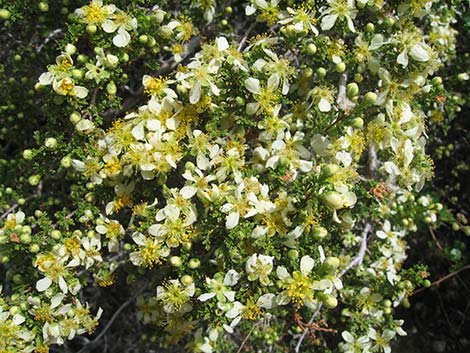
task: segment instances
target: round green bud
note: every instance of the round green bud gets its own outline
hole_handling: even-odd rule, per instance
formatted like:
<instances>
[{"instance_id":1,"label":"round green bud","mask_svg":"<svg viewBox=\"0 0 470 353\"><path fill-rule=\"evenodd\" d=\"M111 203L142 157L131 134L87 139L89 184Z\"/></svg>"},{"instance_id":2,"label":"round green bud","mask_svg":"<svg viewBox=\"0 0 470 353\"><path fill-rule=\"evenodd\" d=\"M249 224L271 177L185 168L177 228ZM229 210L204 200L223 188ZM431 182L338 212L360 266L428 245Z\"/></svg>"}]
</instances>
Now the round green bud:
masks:
<instances>
[{"instance_id":1,"label":"round green bud","mask_svg":"<svg viewBox=\"0 0 470 353\"><path fill-rule=\"evenodd\" d=\"M32 238L30 234L22 234L21 233L20 238L21 243L26 244L30 244L32 240Z\"/></svg>"},{"instance_id":2,"label":"round green bud","mask_svg":"<svg viewBox=\"0 0 470 353\"><path fill-rule=\"evenodd\" d=\"M438 76L434 77L431 81L431 82L434 86L438 86L442 84L443 81L441 77Z\"/></svg>"},{"instance_id":3,"label":"round green bud","mask_svg":"<svg viewBox=\"0 0 470 353\"><path fill-rule=\"evenodd\" d=\"M228 21L225 19L224 19L220 21L221 26L223 26L224 27L228 25Z\"/></svg>"},{"instance_id":4,"label":"round green bud","mask_svg":"<svg viewBox=\"0 0 470 353\"><path fill-rule=\"evenodd\" d=\"M22 56L18 54L17 53L14 57L14 60L18 62L22 60ZM13 81L14 79L16 83L16 79L13 78Z\"/></svg>"},{"instance_id":5,"label":"round green bud","mask_svg":"<svg viewBox=\"0 0 470 353\"><path fill-rule=\"evenodd\" d=\"M351 126L355 128L360 129L364 126L364 120L362 118L358 117L351 120Z\"/></svg>"},{"instance_id":6,"label":"round green bud","mask_svg":"<svg viewBox=\"0 0 470 353\"><path fill-rule=\"evenodd\" d=\"M192 247L192 242L188 241L183 243L182 242L182 246L184 249L189 251Z\"/></svg>"},{"instance_id":7,"label":"round green bud","mask_svg":"<svg viewBox=\"0 0 470 353\"><path fill-rule=\"evenodd\" d=\"M56 138L50 137L48 138L46 138L45 143L44 143L47 148L54 149L56 148L58 143Z\"/></svg>"},{"instance_id":8,"label":"round green bud","mask_svg":"<svg viewBox=\"0 0 470 353\"><path fill-rule=\"evenodd\" d=\"M49 10L49 6L47 2L39 2L38 5L39 10L42 12L48 12Z\"/></svg>"},{"instance_id":9,"label":"round green bud","mask_svg":"<svg viewBox=\"0 0 470 353\"><path fill-rule=\"evenodd\" d=\"M346 93L349 98L351 98L357 96L359 93L359 88L357 84L358 83L353 82L351 83L349 83L346 87Z\"/></svg>"},{"instance_id":10,"label":"round green bud","mask_svg":"<svg viewBox=\"0 0 470 353\"><path fill-rule=\"evenodd\" d=\"M146 34L143 34L138 37L140 38L138 38L140 43L142 44L146 44L148 42L149 38Z\"/></svg>"},{"instance_id":11,"label":"round green bud","mask_svg":"<svg viewBox=\"0 0 470 353\"><path fill-rule=\"evenodd\" d=\"M316 53L317 52L317 48L315 44L313 43L309 43L307 46L306 50L308 54L312 55Z\"/></svg>"},{"instance_id":12,"label":"round green bud","mask_svg":"<svg viewBox=\"0 0 470 353\"><path fill-rule=\"evenodd\" d=\"M69 118L70 122L75 125L76 124L82 119L81 114L77 112L73 112L73 114L72 112Z\"/></svg>"},{"instance_id":13,"label":"round green bud","mask_svg":"<svg viewBox=\"0 0 470 353\"><path fill-rule=\"evenodd\" d=\"M33 175L28 178L28 182L31 186L35 186L38 185L41 179L41 176L37 174Z\"/></svg>"},{"instance_id":14,"label":"round green bud","mask_svg":"<svg viewBox=\"0 0 470 353\"><path fill-rule=\"evenodd\" d=\"M384 25L389 28L393 26L395 23L396 22L394 18L390 17L387 17L383 22Z\"/></svg>"},{"instance_id":15,"label":"round green bud","mask_svg":"<svg viewBox=\"0 0 470 353\"><path fill-rule=\"evenodd\" d=\"M403 307L407 309L410 308L411 305L409 299L407 298L405 298L401 303Z\"/></svg>"},{"instance_id":16,"label":"round green bud","mask_svg":"<svg viewBox=\"0 0 470 353\"><path fill-rule=\"evenodd\" d=\"M423 282L423 286L426 287L430 287L431 285L431 281L429 279L425 279Z\"/></svg>"},{"instance_id":17,"label":"round green bud","mask_svg":"<svg viewBox=\"0 0 470 353\"><path fill-rule=\"evenodd\" d=\"M164 20L165 16L165 12L162 10L158 10L154 12L153 17L155 21L157 24L161 24Z\"/></svg>"},{"instance_id":18,"label":"round green bud","mask_svg":"<svg viewBox=\"0 0 470 353\"><path fill-rule=\"evenodd\" d=\"M111 95L115 95L117 92L117 88L114 82L115 81L112 81L107 84L106 89L107 93Z\"/></svg>"},{"instance_id":19,"label":"round green bud","mask_svg":"<svg viewBox=\"0 0 470 353\"><path fill-rule=\"evenodd\" d=\"M327 72L325 68L321 67L316 70L316 74L317 74L319 78L324 78L326 76Z\"/></svg>"},{"instance_id":20,"label":"round green bud","mask_svg":"<svg viewBox=\"0 0 470 353\"><path fill-rule=\"evenodd\" d=\"M151 48L155 46L157 42L156 42L155 38L151 37L150 37L147 43L147 45L150 49Z\"/></svg>"},{"instance_id":21,"label":"round green bud","mask_svg":"<svg viewBox=\"0 0 470 353\"><path fill-rule=\"evenodd\" d=\"M193 283L193 279L192 277L188 275L184 275L181 279L181 283L186 286L188 286L192 284Z\"/></svg>"},{"instance_id":22,"label":"round green bud","mask_svg":"<svg viewBox=\"0 0 470 353\"><path fill-rule=\"evenodd\" d=\"M14 316L21 313L21 309L17 306L16 305L11 307L10 306L9 313Z\"/></svg>"},{"instance_id":23,"label":"round green bud","mask_svg":"<svg viewBox=\"0 0 470 353\"><path fill-rule=\"evenodd\" d=\"M232 14L233 12L233 8L231 6L227 6L226 8L225 6L225 12L228 14Z\"/></svg>"},{"instance_id":24,"label":"round green bud","mask_svg":"<svg viewBox=\"0 0 470 353\"><path fill-rule=\"evenodd\" d=\"M159 28L158 33L163 39L169 39L172 35L173 32L171 28L165 25Z\"/></svg>"},{"instance_id":25,"label":"round green bud","mask_svg":"<svg viewBox=\"0 0 470 353\"><path fill-rule=\"evenodd\" d=\"M0 19L6 20L10 18L11 14L7 9L0 9Z\"/></svg>"},{"instance_id":26,"label":"round green bud","mask_svg":"<svg viewBox=\"0 0 470 353\"><path fill-rule=\"evenodd\" d=\"M460 225L458 223L454 222L451 226L453 231L455 231L455 232L460 230Z\"/></svg>"},{"instance_id":27,"label":"round green bud","mask_svg":"<svg viewBox=\"0 0 470 353\"><path fill-rule=\"evenodd\" d=\"M73 69L72 72L72 76L73 78L78 80L82 79L84 75L83 70L79 69Z\"/></svg>"},{"instance_id":28,"label":"round green bud","mask_svg":"<svg viewBox=\"0 0 470 353\"><path fill-rule=\"evenodd\" d=\"M128 243L125 243L124 246L124 250L127 251L131 251L132 249L132 244Z\"/></svg>"},{"instance_id":29,"label":"round green bud","mask_svg":"<svg viewBox=\"0 0 470 353\"><path fill-rule=\"evenodd\" d=\"M21 227L21 232L26 234L30 234L32 233L32 229L31 226L27 225L25 225Z\"/></svg>"},{"instance_id":30,"label":"round green bud","mask_svg":"<svg viewBox=\"0 0 470 353\"><path fill-rule=\"evenodd\" d=\"M325 177L329 177L337 173L339 169L339 166L336 164L327 164L322 168L322 172Z\"/></svg>"},{"instance_id":31,"label":"round green bud","mask_svg":"<svg viewBox=\"0 0 470 353\"><path fill-rule=\"evenodd\" d=\"M24 205L26 202L27 201L23 198L19 198L17 201L20 206Z\"/></svg>"},{"instance_id":32,"label":"round green bud","mask_svg":"<svg viewBox=\"0 0 470 353\"><path fill-rule=\"evenodd\" d=\"M61 162L60 163L62 167L67 169L71 167L72 165L72 158L69 156L64 156L61 160Z\"/></svg>"},{"instance_id":33,"label":"round green bud","mask_svg":"<svg viewBox=\"0 0 470 353\"><path fill-rule=\"evenodd\" d=\"M457 75L457 79L460 81L465 81L470 79L470 75L467 73L460 73Z\"/></svg>"},{"instance_id":34,"label":"round green bud","mask_svg":"<svg viewBox=\"0 0 470 353\"><path fill-rule=\"evenodd\" d=\"M87 56L83 54L79 54L77 57L77 62L83 64L87 62Z\"/></svg>"},{"instance_id":35,"label":"round green bud","mask_svg":"<svg viewBox=\"0 0 470 353\"><path fill-rule=\"evenodd\" d=\"M339 209L343 208L343 200L341 196L338 192L331 191L327 193L326 193L323 198L327 205L329 207L336 210Z\"/></svg>"},{"instance_id":36,"label":"round green bud","mask_svg":"<svg viewBox=\"0 0 470 353\"><path fill-rule=\"evenodd\" d=\"M200 267L200 260L196 258L192 258L191 260L190 258L188 265L190 269L195 269L199 267Z\"/></svg>"},{"instance_id":37,"label":"round green bud","mask_svg":"<svg viewBox=\"0 0 470 353\"><path fill-rule=\"evenodd\" d=\"M337 268L340 266L340 262L339 258L335 257L327 257L325 261L325 264L332 268L336 269Z\"/></svg>"},{"instance_id":38,"label":"round green bud","mask_svg":"<svg viewBox=\"0 0 470 353\"><path fill-rule=\"evenodd\" d=\"M27 149L23 151L23 158L26 160L32 160L34 156L33 155L33 151L29 149Z\"/></svg>"},{"instance_id":39,"label":"round green bud","mask_svg":"<svg viewBox=\"0 0 470 353\"><path fill-rule=\"evenodd\" d=\"M244 106L245 104L245 99L239 96L238 95L235 99L235 102L237 106Z\"/></svg>"},{"instance_id":40,"label":"round green bud","mask_svg":"<svg viewBox=\"0 0 470 353\"><path fill-rule=\"evenodd\" d=\"M309 67L302 70L302 76L308 78L312 77L313 75L313 69Z\"/></svg>"},{"instance_id":41,"label":"round green bud","mask_svg":"<svg viewBox=\"0 0 470 353\"><path fill-rule=\"evenodd\" d=\"M373 32L375 30L375 26L374 24L369 22L369 24L368 22L365 28L366 32Z\"/></svg>"},{"instance_id":42,"label":"round green bud","mask_svg":"<svg viewBox=\"0 0 470 353\"><path fill-rule=\"evenodd\" d=\"M287 254L288 258L294 260L298 258L299 257L299 253L298 251L294 249L290 249Z\"/></svg>"},{"instance_id":43,"label":"round green bud","mask_svg":"<svg viewBox=\"0 0 470 353\"><path fill-rule=\"evenodd\" d=\"M335 65L335 69L338 73L342 73L345 72L346 68L346 64L344 62L340 62Z\"/></svg>"},{"instance_id":44,"label":"round green bud","mask_svg":"<svg viewBox=\"0 0 470 353\"><path fill-rule=\"evenodd\" d=\"M51 239L52 238L56 240L57 240L61 239L62 235L62 233L58 230L55 229L50 232Z\"/></svg>"},{"instance_id":45,"label":"round green bud","mask_svg":"<svg viewBox=\"0 0 470 353\"><path fill-rule=\"evenodd\" d=\"M338 305L338 301L335 297L330 294L325 294L322 299L322 302L325 307L330 309L334 308Z\"/></svg>"},{"instance_id":46,"label":"round green bud","mask_svg":"<svg viewBox=\"0 0 470 353\"><path fill-rule=\"evenodd\" d=\"M95 34L97 31L97 26L93 24L88 24L86 27L86 31L91 35Z\"/></svg>"},{"instance_id":47,"label":"round green bud","mask_svg":"<svg viewBox=\"0 0 470 353\"><path fill-rule=\"evenodd\" d=\"M40 250L40 248L38 244L31 244L29 248L29 251L32 253L38 253Z\"/></svg>"},{"instance_id":48,"label":"round green bud","mask_svg":"<svg viewBox=\"0 0 470 353\"><path fill-rule=\"evenodd\" d=\"M368 105L372 105L376 103L377 99L377 94L373 92L369 92L364 95L364 103Z\"/></svg>"},{"instance_id":49,"label":"round green bud","mask_svg":"<svg viewBox=\"0 0 470 353\"><path fill-rule=\"evenodd\" d=\"M392 305L392 304L391 300L387 299L383 301L383 305L386 307L391 307Z\"/></svg>"},{"instance_id":50,"label":"round green bud","mask_svg":"<svg viewBox=\"0 0 470 353\"><path fill-rule=\"evenodd\" d=\"M34 216L38 218L42 216L43 214L44 213L40 210L35 210L34 212Z\"/></svg>"},{"instance_id":51,"label":"round green bud","mask_svg":"<svg viewBox=\"0 0 470 353\"><path fill-rule=\"evenodd\" d=\"M70 55L70 56L75 54L77 50L76 46L70 43L68 43L65 47L64 49L67 54Z\"/></svg>"},{"instance_id":52,"label":"round green bud","mask_svg":"<svg viewBox=\"0 0 470 353\"><path fill-rule=\"evenodd\" d=\"M183 263L180 257L178 256L174 256L170 257L169 261L172 266L177 267L183 266L182 265Z\"/></svg>"},{"instance_id":53,"label":"round green bud","mask_svg":"<svg viewBox=\"0 0 470 353\"><path fill-rule=\"evenodd\" d=\"M312 231L312 236L317 240L321 240L325 238L328 234L328 233L327 229L321 226L316 226Z\"/></svg>"}]
</instances>

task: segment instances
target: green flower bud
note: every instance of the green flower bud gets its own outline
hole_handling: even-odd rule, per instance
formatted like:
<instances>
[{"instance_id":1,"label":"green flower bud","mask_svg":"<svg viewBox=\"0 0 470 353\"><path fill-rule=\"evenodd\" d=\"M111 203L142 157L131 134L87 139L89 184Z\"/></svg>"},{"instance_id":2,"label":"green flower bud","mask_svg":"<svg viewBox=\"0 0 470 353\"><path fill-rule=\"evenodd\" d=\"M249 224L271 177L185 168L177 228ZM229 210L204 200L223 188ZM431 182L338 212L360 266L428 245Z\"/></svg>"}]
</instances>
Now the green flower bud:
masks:
<instances>
[{"instance_id":1,"label":"green flower bud","mask_svg":"<svg viewBox=\"0 0 470 353\"><path fill-rule=\"evenodd\" d=\"M51 238L56 239L54 240L58 240L61 239L62 235L60 231L58 230L52 230L50 233Z\"/></svg>"},{"instance_id":2,"label":"green flower bud","mask_svg":"<svg viewBox=\"0 0 470 353\"><path fill-rule=\"evenodd\" d=\"M190 258L188 265L190 269L195 269L201 266L199 265L201 264L199 259L193 258L191 260Z\"/></svg>"},{"instance_id":3,"label":"green flower bud","mask_svg":"<svg viewBox=\"0 0 470 353\"><path fill-rule=\"evenodd\" d=\"M322 172L325 177L329 177L337 173L339 169L339 166L335 164L327 164L322 168Z\"/></svg>"},{"instance_id":4,"label":"green flower bud","mask_svg":"<svg viewBox=\"0 0 470 353\"><path fill-rule=\"evenodd\" d=\"M83 64L84 62L85 64L87 60L87 56L82 54L81 54L77 56L77 62Z\"/></svg>"},{"instance_id":5,"label":"green flower bud","mask_svg":"<svg viewBox=\"0 0 470 353\"><path fill-rule=\"evenodd\" d=\"M352 82L354 83L349 83L346 87L346 93L349 98L351 98L357 96L359 93L359 88L357 84L358 83Z\"/></svg>"},{"instance_id":6,"label":"green flower bud","mask_svg":"<svg viewBox=\"0 0 470 353\"><path fill-rule=\"evenodd\" d=\"M193 279L192 277L188 275L184 275L181 279L181 283L186 286L188 286L192 284L193 283Z\"/></svg>"},{"instance_id":7,"label":"green flower bud","mask_svg":"<svg viewBox=\"0 0 470 353\"><path fill-rule=\"evenodd\" d=\"M28 178L28 182L31 186L35 186L38 185L41 179L41 176L37 174L33 175Z\"/></svg>"},{"instance_id":8,"label":"green flower bud","mask_svg":"<svg viewBox=\"0 0 470 353\"><path fill-rule=\"evenodd\" d=\"M334 269L338 268L340 264L340 262L339 258L335 257L327 257L324 263L330 267Z\"/></svg>"},{"instance_id":9,"label":"green flower bud","mask_svg":"<svg viewBox=\"0 0 470 353\"><path fill-rule=\"evenodd\" d=\"M32 253L38 253L40 250L40 248L38 244L31 244L29 248L29 251Z\"/></svg>"},{"instance_id":10,"label":"green flower bud","mask_svg":"<svg viewBox=\"0 0 470 353\"><path fill-rule=\"evenodd\" d=\"M335 69L338 73L342 73L345 72L346 68L346 64L344 62L340 62L335 65Z\"/></svg>"},{"instance_id":11,"label":"green flower bud","mask_svg":"<svg viewBox=\"0 0 470 353\"><path fill-rule=\"evenodd\" d=\"M319 68L318 68L316 72L319 77L320 78L324 78L326 76L327 72L325 68L321 67Z\"/></svg>"},{"instance_id":12,"label":"green flower bud","mask_svg":"<svg viewBox=\"0 0 470 353\"><path fill-rule=\"evenodd\" d=\"M442 84L443 81L441 77L437 76L433 78L431 82L434 86L438 86Z\"/></svg>"},{"instance_id":13,"label":"green flower bud","mask_svg":"<svg viewBox=\"0 0 470 353\"><path fill-rule=\"evenodd\" d=\"M78 80L82 79L84 75L83 70L77 69L73 69L72 72L72 76L73 78Z\"/></svg>"},{"instance_id":14,"label":"green flower bud","mask_svg":"<svg viewBox=\"0 0 470 353\"><path fill-rule=\"evenodd\" d=\"M23 158L26 160L32 160L34 156L33 151L29 149L27 149L23 151Z\"/></svg>"},{"instance_id":15,"label":"green flower bud","mask_svg":"<svg viewBox=\"0 0 470 353\"><path fill-rule=\"evenodd\" d=\"M178 256L174 256L170 257L169 261L172 266L177 267L183 266L182 265L183 263L180 257Z\"/></svg>"},{"instance_id":16,"label":"green flower bud","mask_svg":"<svg viewBox=\"0 0 470 353\"><path fill-rule=\"evenodd\" d=\"M64 49L67 54L69 55L73 55L75 54L77 50L76 46L70 43L66 45Z\"/></svg>"},{"instance_id":17,"label":"green flower bud","mask_svg":"<svg viewBox=\"0 0 470 353\"><path fill-rule=\"evenodd\" d=\"M142 44L146 44L148 42L149 38L146 34L143 34L139 36L139 42Z\"/></svg>"},{"instance_id":18,"label":"green flower bud","mask_svg":"<svg viewBox=\"0 0 470 353\"><path fill-rule=\"evenodd\" d=\"M157 24L161 24L164 20L165 16L165 11L161 10L158 10L154 12L153 17L155 21Z\"/></svg>"},{"instance_id":19,"label":"green flower bud","mask_svg":"<svg viewBox=\"0 0 470 353\"><path fill-rule=\"evenodd\" d=\"M49 8L49 7L48 3L44 2L39 2L38 5L39 10L42 12L48 12Z\"/></svg>"},{"instance_id":20,"label":"green flower bud","mask_svg":"<svg viewBox=\"0 0 470 353\"><path fill-rule=\"evenodd\" d=\"M338 301L335 297L330 294L324 294L321 299L323 304L325 307L330 309L334 308L338 305Z\"/></svg>"},{"instance_id":21,"label":"green flower bud","mask_svg":"<svg viewBox=\"0 0 470 353\"><path fill-rule=\"evenodd\" d=\"M317 48L315 44L313 43L309 43L307 46L306 50L308 54L312 55L316 53L317 52Z\"/></svg>"},{"instance_id":22,"label":"green flower bud","mask_svg":"<svg viewBox=\"0 0 470 353\"><path fill-rule=\"evenodd\" d=\"M364 121L363 119L358 117L351 120L351 126L355 128L360 129L364 126Z\"/></svg>"},{"instance_id":23,"label":"green flower bud","mask_svg":"<svg viewBox=\"0 0 470 353\"><path fill-rule=\"evenodd\" d=\"M158 33L163 39L169 39L172 35L173 32L171 28L165 25L159 28Z\"/></svg>"},{"instance_id":24,"label":"green flower bud","mask_svg":"<svg viewBox=\"0 0 470 353\"><path fill-rule=\"evenodd\" d=\"M321 240L325 238L328 234L328 233L327 229L321 226L318 226L314 228L311 233L314 239L319 240Z\"/></svg>"},{"instance_id":25,"label":"green flower bud","mask_svg":"<svg viewBox=\"0 0 470 353\"><path fill-rule=\"evenodd\" d=\"M21 233L20 238L21 243L26 244L30 244L32 240L32 238L30 234L22 234Z\"/></svg>"},{"instance_id":26,"label":"green flower bud","mask_svg":"<svg viewBox=\"0 0 470 353\"><path fill-rule=\"evenodd\" d=\"M369 24L368 22L365 28L366 32L372 32L376 29L375 28L374 24L369 22Z\"/></svg>"},{"instance_id":27,"label":"green flower bud","mask_svg":"<svg viewBox=\"0 0 470 353\"><path fill-rule=\"evenodd\" d=\"M95 34L97 31L97 26L93 24L88 24L86 27L86 31L91 35Z\"/></svg>"},{"instance_id":28,"label":"green flower bud","mask_svg":"<svg viewBox=\"0 0 470 353\"><path fill-rule=\"evenodd\" d=\"M66 156L62 158L60 163L62 167L67 169L71 167L72 163L72 158L70 156Z\"/></svg>"},{"instance_id":29,"label":"green flower bud","mask_svg":"<svg viewBox=\"0 0 470 353\"><path fill-rule=\"evenodd\" d=\"M298 258L299 257L299 253L298 251L294 249L290 249L287 254L288 258L294 260Z\"/></svg>"},{"instance_id":30,"label":"green flower bud","mask_svg":"<svg viewBox=\"0 0 470 353\"><path fill-rule=\"evenodd\" d=\"M50 137L45 140L45 145L47 148L54 149L56 148L58 143L56 139L52 137Z\"/></svg>"},{"instance_id":31,"label":"green flower bud","mask_svg":"<svg viewBox=\"0 0 470 353\"><path fill-rule=\"evenodd\" d=\"M115 81L112 81L107 84L106 89L107 93L111 95L115 95L117 91L117 88L114 82Z\"/></svg>"},{"instance_id":32,"label":"green flower bud","mask_svg":"<svg viewBox=\"0 0 470 353\"><path fill-rule=\"evenodd\" d=\"M331 191L327 193L326 193L323 198L327 205L331 208L336 210L339 209L343 208L343 200L341 196L338 192Z\"/></svg>"},{"instance_id":33,"label":"green flower bud","mask_svg":"<svg viewBox=\"0 0 470 353\"><path fill-rule=\"evenodd\" d=\"M11 14L7 9L0 9L0 19L6 20L10 18Z\"/></svg>"},{"instance_id":34,"label":"green flower bud","mask_svg":"<svg viewBox=\"0 0 470 353\"><path fill-rule=\"evenodd\" d=\"M369 92L364 95L364 104L368 105L372 105L376 103L377 99L377 94L373 92Z\"/></svg>"}]
</instances>

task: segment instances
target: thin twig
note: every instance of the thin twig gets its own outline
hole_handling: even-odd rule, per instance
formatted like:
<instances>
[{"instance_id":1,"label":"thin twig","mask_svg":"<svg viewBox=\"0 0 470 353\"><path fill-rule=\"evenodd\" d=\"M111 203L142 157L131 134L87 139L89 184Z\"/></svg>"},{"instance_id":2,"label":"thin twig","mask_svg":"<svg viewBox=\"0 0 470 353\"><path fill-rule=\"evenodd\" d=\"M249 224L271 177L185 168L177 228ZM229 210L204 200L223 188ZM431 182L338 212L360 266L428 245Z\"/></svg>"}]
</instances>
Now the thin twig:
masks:
<instances>
[{"instance_id":1,"label":"thin twig","mask_svg":"<svg viewBox=\"0 0 470 353\"><path fill-rule=\"evenodd\" d=\"M367 239L372 227L370 223L367 223L365 226L361 236L361 243L359 251L357 255L349 264L340 274L337 278L341 278L347 272L354 267L357 266L361 265L365 256L367 249Z\"/></svg>"},{"instance_id":2,"label":"thin twig","mask_svg":"<svg viewBox=\"0 0 470 353\"><path fill-rule=\"evenodd\" d=\"M251 32L253 30L257 23L255 20L250 26L248 29L245 33L243 37L238 46L237 50L240 51L241 51Z\"/></svg>"},{"instance_id":3,"label":"thin twig","mask_svg":"<svg viewBox=\"0 0 470 353\"><path fill-rule=\"evenodd\" d=\"M253 325L249 332L248 333L245 337L241 344L236 353L240 353L254 330L259 324L258 322L257 324Z\"/></svg>"},{"instance_id":4,"label":"thin twig","mask_svg":"<svg viewBox=\"0 0 470 353\"><path fill-rule=\"evenodd\" d=\"M470 265L466 265L468 266L465 266L460 269L450 273L447 275L431 283L432 284L428 287L423 287L416 290L409 295L412 296L421 292L431 287L438 285L443 282L452 277L455 276L461 272L466 270L470 269Z\"/></svg>"},{"instance_id":5,"label":"thin twig","mask_svg":"<svg viewBox=\"0 0 470 353\"><path fill-rule=\"evenodd\" d=\"M301 336L298 341L295 349L295 353L299 353L300 351L301 346L306 336L309 331L310 330L308 326L309 326L312 324L316 317L319 313L322 307L322 304L320 304L316 310L312 315L312 316L308 322L307 326L304 331L303 331Z\"/></svg>"},{"instance_id":6,"label":"thin twig","mask_svg":"<svg viewBox=\"0 0 470 353\"><path fill-rule=\"evenodd\" d=\"M28 201L41 195L43 186L42 181L40 181L35 192L31 195L25 198L25 201ZM16 210L19 206L19 205L20 204L16 203L1 215L0 216L0 220L2 220L8 216L11 213Z\"/></svg>"}]
</instances>

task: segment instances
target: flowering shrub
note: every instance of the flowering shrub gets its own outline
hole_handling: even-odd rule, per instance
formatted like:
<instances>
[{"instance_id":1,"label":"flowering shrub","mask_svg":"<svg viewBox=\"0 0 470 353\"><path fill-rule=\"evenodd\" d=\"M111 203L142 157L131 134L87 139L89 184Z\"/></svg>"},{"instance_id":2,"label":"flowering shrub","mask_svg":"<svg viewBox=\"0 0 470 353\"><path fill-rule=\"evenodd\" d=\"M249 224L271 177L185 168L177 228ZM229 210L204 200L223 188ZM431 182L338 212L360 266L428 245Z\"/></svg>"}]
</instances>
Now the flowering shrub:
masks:
<instances>
[{"instance_id":1,"label":"flowering shrub","mask_svg":"<svg viewBox=\"0 0 470 353\"><path fill-rule=\"evenodd\" d=\"M4 58L1 74L9 88L1 94L5 101L2 157L0 257L5 278L0 305L0 352L48 352L48 346L65 343L84 333L93 333L101 320L108 323L93 340L83 339L80 353L93 349L123 309L135 301L136 313L130 319L156 332L154 348L210 353L241 350L248 342L263 351L390 352L390 341L405 333L393 312L416 287L428 284L426 269L401 270L406 257L407 237L421 223L433 224L445 210L442 204L418 193L434 171L432 161L425 153L427 102L433 101L431 116L444 115L444 103L435 100L444 90L436 71L455 56L454 12L451 6L437 1L330 0L301 2L252 0L248 2L184 1L180 3L145 1L64 1L60 4L40 2L26 9L22 1L3 2L2 25L23 46L13 58ZM117 306L101 309L97 302L111 285L126 291L127 299ZM60 16L47 15L55 10Z\"/></svg>"}]
</instances>

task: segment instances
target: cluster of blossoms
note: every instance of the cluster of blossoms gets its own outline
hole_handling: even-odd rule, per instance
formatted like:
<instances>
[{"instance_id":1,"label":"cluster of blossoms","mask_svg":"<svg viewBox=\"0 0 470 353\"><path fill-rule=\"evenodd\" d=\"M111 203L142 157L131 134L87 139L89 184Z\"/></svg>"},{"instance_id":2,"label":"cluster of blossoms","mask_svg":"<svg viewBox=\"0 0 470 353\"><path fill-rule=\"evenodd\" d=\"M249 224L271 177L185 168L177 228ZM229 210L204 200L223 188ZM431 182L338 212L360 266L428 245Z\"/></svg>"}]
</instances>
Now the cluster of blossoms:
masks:
<instances>
[{"instance_id":1,"label":"cluster of blossoms","mask_svg":"<svg viewBox=\"0 0 470 353\"><path fill-rule=\"evenodd\" d=\"M183 345L195 352L217 352L225 335L235 334L244 325L281 321L292 316L318 321L317 330L338 331L336 352L390 352L390 341L397 335L404 335L402 321L393 319L393 311L412 290L400 270L406 258L406 236L414 227L402 221L399 207L406 204L432 174L432 164L425 152L425 114L415 100L423 95L433 95L432 75L452 54L447 47L455 36L447 21L435 19L441 5L428 1L392 4L380 1L328 0L320 5L286 7L279 1L252 0L244 9L247 22L256 19L258 27L271 26L273 34L255 35L238 43L226 35L208 40L192 58L167 77L149 71L140 80L148 101L100 125L86 108L72 114L76 129L86 133L84 151L62 159L62 166L89 183L89 188L103 191L94 211L88 210L80 217L84 229L51 235L57 241L28 251L34 254L33 267L38 275L26 308L11 309L15 303L0 305L1 328L0 351L40 352L45 345L61 343L95 327L101 311L94 318L76 297L86 283L77 275L81 270L93 273L97 283L111 284L116 265L105 267L106 259L118 257L152 278L144 294L137 299L138 316L144 323L161 327L165 344ZM39 79L41 85L51 84L56 93L94 106L96 97L89 97L88 91L109 80L119 68L124 54L109 46L95 48L96 63L87 62L84 75L77 74L70 53L61 54ZM130 32L138 29L137 19L113 6L95 0L75 12L81 22L115 34L111 41L117 48L132 47ZM182 61L197 32L187 17L176 17L158 28L165 38L175 37L169 50L175 63ZM5 243L21 242L15 232L25 232L23 211L8 215L0 234ZM206 21L213 21L215 1L201 5ZM23 327L26 315L40 323L41 334ZM339 314L344 321L335 320L331 330L322 325ZM425 36L417 22L433 26ZM440 209L425 211L434 222ZM302 344L302 332L292 338ZM74 85L81 75L85 86ZM364 23L364 18L375 18L375 23ZM431 202L423 198L421 205L426 208ZM305 334L307 326L298 325Z\"/></svg>"}]
</instances>

